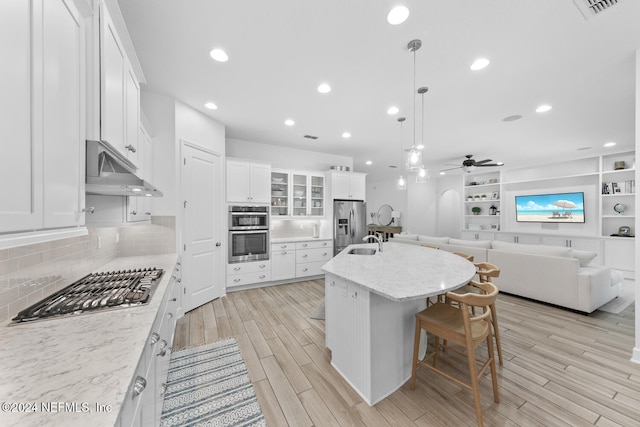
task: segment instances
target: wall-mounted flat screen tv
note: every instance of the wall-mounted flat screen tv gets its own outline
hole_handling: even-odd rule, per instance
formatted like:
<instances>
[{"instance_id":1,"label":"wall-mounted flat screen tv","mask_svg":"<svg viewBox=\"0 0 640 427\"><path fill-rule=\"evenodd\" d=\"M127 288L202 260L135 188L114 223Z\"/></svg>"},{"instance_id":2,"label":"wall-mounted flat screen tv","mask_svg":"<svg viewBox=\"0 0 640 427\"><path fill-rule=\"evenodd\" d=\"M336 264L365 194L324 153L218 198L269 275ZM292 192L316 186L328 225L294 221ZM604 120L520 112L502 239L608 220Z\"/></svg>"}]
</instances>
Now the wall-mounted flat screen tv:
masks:
<instances>
[{"instance_id":1,"label":"wall-mounted flat screen tv","mask_svg":"<svg viewBox=\"0 0 640 427\"><path fill-rule=\"evenodd\" d=\"M516 210L516 221L521 222L564 223L585 223L584 200L584 192L571 192L569 193L523 195L515 196Z\"/></svg>"}]
</instances>

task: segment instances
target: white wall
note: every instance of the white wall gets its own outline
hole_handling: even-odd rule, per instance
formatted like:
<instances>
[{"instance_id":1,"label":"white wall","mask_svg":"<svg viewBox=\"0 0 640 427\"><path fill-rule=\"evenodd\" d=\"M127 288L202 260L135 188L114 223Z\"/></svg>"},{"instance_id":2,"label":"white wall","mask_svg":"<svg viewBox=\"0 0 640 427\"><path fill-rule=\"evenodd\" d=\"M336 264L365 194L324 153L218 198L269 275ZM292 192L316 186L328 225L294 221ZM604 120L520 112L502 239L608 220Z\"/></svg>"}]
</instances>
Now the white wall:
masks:
<instances>
[{"instance_id":1,"label":"white wall","mask_svg":"<svg viewBox=\"0 0 640 427\"><path fill-rule=\"evenodd\" d=\"M328 171L332 165L349 166L353 171L353 159L350 157L291 148L241 140L230 138L226 138L226 153L227 157L232 157L270 162L273 168L292 169L314 171Z\"/></svg>"},{"instance_id":2,"label":"white wall","mask_svg":"<svg viewBox=\"0 0 640 427\"><path fill-rule=\"evenodd\" d=\"M390 205L396 211L401 211L400 225L403 226L403 230L407 230L405 223L407 219L408 212L407 197L407 190L401 191L396 189L396 178L374 181L367 179L366 188L367 216L367 223L371 223L370 212L377 213L379 208L384 205ZM378 224L376 216L375 223Z\"/></svg>"},{"instance_id":3,"label":"white wall","mask_svg":"<svg viewBox=\"0 0 640 427\"><path fill-rule=\"evenodd\" d=\"M222 155L225 155L225 127L221 124L207 116L176 100L175 105L175 131L176 141L178 145L183 140L193 143L203 148Z\"/></svg>"}]
</instances>

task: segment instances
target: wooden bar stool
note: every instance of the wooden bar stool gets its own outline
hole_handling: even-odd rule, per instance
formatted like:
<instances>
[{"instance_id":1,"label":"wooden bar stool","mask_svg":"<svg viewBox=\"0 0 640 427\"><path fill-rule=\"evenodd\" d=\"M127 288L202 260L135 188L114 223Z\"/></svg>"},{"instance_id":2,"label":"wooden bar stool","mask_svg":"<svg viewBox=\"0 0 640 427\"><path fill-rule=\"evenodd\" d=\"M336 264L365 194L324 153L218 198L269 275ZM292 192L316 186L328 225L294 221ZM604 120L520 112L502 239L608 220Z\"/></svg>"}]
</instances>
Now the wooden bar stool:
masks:
<instances>
[{"instance_id":1,"label":"wooden bar stool","mask_svg":"<svg viewBox=\"0 0 640 427\"><path fill-rule=\"evenodd\" d=\"M468 260L468 261L473 262L474 260L474 256L472 255L467 254L460 252L453 252L454 254L462 257Z\"/></svg>"},{"instance_id":2,"label":"wooden bar stool","mask_svg":"<svg viewBox=\"0 0 640 427\"><path fill-rule=\"evenodd\" d=\"M469 285L478 289L480 293L469 293L465 294L447 293L447 298L459 303L458 307L445 303L437 303L416 314L416 322L412 371L410 387L414 391L418 364L423 366L472 391L474 396L476 415L479 427L483 427L482 410L478 382L488 367L490 369L493 388L494 402L499 403L499 396L491 329L492 329L490 306L495 302L499 291L491 282L483 283L471 281ZM441 347L440 338L463 348L464 352L447 346L447 349L467 357L469 366L471 383L465 382L438 368L438 353ZM421 360L418 358L421 330L432 333L435 338L434 351ZM487 344L488 356L486 360L477 358L475 354L477 348L481 345L483 341ZM476 315L471 312L471 307L481 308L481 314ZM481 369L477 369L478 362L482 364ZM428 359L433 359L432 364L427 363Z\"/></svg>"},{"instance_id":3,"label":"wooden bar stool","mask_svg":"<svg viewBox=\"0 0 640 427\"><path fill-rule=\"evenodd\" d=\"M496 266L487 262L474 263L477 269L477 274L480 282L483 283L491 282L491 279L499 277L500 269ZM498 322L497 310L494 302L491 306L491 319L493 327L493 333L495 340L498 356L499 365L503 365L503 360Z\"/></svg>"}]
</instances>

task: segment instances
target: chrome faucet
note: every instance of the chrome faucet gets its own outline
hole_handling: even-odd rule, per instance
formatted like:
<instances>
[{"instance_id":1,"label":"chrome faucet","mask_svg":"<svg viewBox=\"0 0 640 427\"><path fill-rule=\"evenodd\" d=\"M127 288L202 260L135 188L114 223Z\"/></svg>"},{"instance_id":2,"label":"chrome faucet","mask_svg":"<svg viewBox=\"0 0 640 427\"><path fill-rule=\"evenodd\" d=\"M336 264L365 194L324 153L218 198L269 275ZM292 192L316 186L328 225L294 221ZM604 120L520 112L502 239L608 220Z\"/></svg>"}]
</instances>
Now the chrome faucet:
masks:
<instances>
[{"instance_id":1,"label":"chrome faucet","mask_svg":"<svg viewBox=\"0 0 640 427\"><path fill-rule=\"evenodd\" d=\"M365 241L366 241L370 238L377 240L379 248L379 252L382 252L383 250L383 240L382 236L378 233L374 234L376 235L368 235L364 236L362 240Z\"/></svg>"}]
</instances>

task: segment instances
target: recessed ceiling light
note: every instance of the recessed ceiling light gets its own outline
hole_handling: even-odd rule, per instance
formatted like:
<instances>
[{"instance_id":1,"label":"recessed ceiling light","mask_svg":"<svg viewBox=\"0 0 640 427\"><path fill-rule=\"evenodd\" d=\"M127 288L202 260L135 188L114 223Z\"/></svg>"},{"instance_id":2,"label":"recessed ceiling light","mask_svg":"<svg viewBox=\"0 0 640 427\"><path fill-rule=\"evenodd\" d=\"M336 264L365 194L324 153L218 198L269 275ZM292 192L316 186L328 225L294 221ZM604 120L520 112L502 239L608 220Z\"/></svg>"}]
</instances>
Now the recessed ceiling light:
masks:
<instances>
[{"instance_id":1,"label":"recessed ceiling light","mask_svg":"<svg viewBox=\"0 0 640 427\"><path fill-rule=\"evenodd\" d=\"M387 22L392 25L398 25L406 21L409 15L409 9L404 6L397 6L390 10L387 16Z\"/></svg>"},{"instance_id":2,"label":"recessed ceiling light","mask_svg":"<svg viewBox=\"0 0 640 427\"><path fill-rule=\"evenodd\" d=\"M616 145L616 142L611 141L606 143L605 142L604 147L612 147Z\"/></svg>"},{"instance_id":3,"label":"recessed ceiling light","mask_svg":"<svg viewBox=\"0 0 640 427\"><path fill-rule=\"evenodd\" d=\"M490 62L488 59L484 58L479 58L474 61L470 67L471 70L476 71L481 70L488 66Z\"/></svg>"},{"instance_id":4,"label":"recessed ceiling light","mask_svg":"<svg viewBox=\"0 0 640 427\"><path fill-rule=\"evenodd\" d=\"M372 165L372 161L369 160L365 162L367 166L368 165Z\"/></svg>"},{"instance_id":5,"label":"recessed ceiling light","mask_svg":"<svg viewBox=\"0 0 640 427\"><path fill-rule=\"evenodd\" d=\"M444 175L447 173L444 171L440 171L439 175L440 173L440 175Z\"/></svg>"},{"instance_id":6,"label":"recessed ceiling light","mask_svg":"<svg viewBox=\"0 0 640 427\"><path fill-rule=\"evenodd\" d=\"M541 113L546 112L552 109L552 106L544 104L545 105L541 105L535 110L537 113Z\"/></svg>"},{"instance_id":7,"label":"recessed ceiling light","mask_svg":"<svg viewBox=\"0 0 640 427\"><path fill-rule=\"evenodd\" d=\"M216 104L212 102L207 102L205 105L205 107L212 110L216 110L218 108Z\"/></svg>"},{"instance_id":8,"label":"recessed ceiling light","mask_svg":"<svg viewBox=\"0 0 640 427\"><path fill-rule=\"evenodd\" d=\"M325 94L323 93L328 93L331 91L331 87L326 83L323 83L319 85L317 89L318 91L319 92Z\"/></svg>"},{"instance_id":9,"label":"recessed ceiling light","mask_svg":"<svg viewBox=\"0 0 640 427\"><path fill-rule=\"evenodd\" d=\"M214 48L214 49L210 51L210 56L215 60L219 62L227 62L229 58L227 54L222 49L218 48Z\"/></svg>"},{"instance_id":10,"label":"recessed ceiling light","mask_svg":"<svg viewBox=\"0 0 640 427\"><path fill-rule=\"evenodd\" d=\"M351 137L351 134L348 132L343 132L342 134L342 138L347 139Z\"/></svg>"},{"instance_id":11,"label":"recessed ceiling light","mask_svg":"<svg viewBox=\"0 0 640 427\"><path fill-rule=\"evenodd\" d=\"M290 119L286 119L288 120L285 120L284 124L288 126L292 126L296 124L295 123L294 120Z\"/></svg>"},{"instance_id":12,"label":"recessed ceiling light","mask_svg":"<svg viewBox=\"0 0 640 427\"><path fill-rule=\"evenodd\" d=\"M387 114L392 115L398 114L399 110L399 108L395 106L388 107Z\"/></svg>"}]
</instances>

